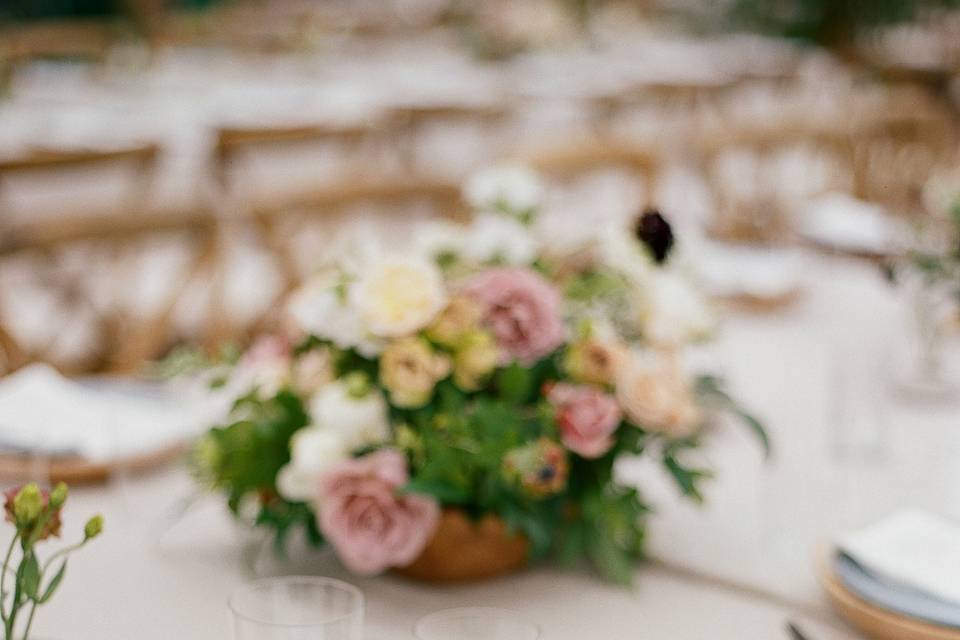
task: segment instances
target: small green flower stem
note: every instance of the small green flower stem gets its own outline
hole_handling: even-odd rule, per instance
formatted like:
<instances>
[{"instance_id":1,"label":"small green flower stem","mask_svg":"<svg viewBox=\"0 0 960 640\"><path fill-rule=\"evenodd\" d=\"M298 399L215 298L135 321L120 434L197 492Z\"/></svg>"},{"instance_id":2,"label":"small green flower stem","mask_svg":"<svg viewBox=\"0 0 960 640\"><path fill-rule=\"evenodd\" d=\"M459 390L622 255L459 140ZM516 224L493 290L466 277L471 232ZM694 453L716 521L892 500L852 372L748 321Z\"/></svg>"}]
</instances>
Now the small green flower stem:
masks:
<instances>
[{"instance_id":1,"label":"small green flower stem","mask_svg":"<svg viewBox=\"0 0 960 640\"><path fill-rule=\"evenodd\" d=\"M10 615L7 614L4 603L2 599L6 594L6 577L13 551L19 538L19 533L12 538L3 561L3 570L0 574L0 618L4 624L5 640L12 640L13 634L13 626L14 613L16 606L16 602L12 602Z\"/></svg>"},{"instance_id":2,"label":"small green flower stem","mask_svg":"<svg viewBox=\"0 0 960 640\"><path fill-rule=\"evenodd\" d=\"M37 606L37 602L33 600L31 607L28 617L26 626L23 637L23 640L29 640L30 631L34 617Z\"/></svg>"}]
</instances>

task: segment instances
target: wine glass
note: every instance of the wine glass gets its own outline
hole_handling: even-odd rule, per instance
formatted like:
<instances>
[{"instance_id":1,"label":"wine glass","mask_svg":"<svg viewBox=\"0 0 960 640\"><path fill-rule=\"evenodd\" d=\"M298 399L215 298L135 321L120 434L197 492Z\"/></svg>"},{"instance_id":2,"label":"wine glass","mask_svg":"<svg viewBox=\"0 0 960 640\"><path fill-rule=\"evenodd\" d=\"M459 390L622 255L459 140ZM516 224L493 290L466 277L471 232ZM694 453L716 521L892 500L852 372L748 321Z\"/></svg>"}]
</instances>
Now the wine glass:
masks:
<instances>
[{"instance_id":1,"label":"wine glass","mask_svg":"<svg viewBox=\"0 0 960 640\"><path fill-rule=\"evenodd\" d=\"M430 614L420 619L415 625L414 632L417 640L517 640L538 640L541 636L540 629L515 611L486 607L471 607L445 610Z\"/></svg>"},{"instance_id":2,"label":"wine glass","mask_svg":"<svg viewBox=\"0 0 960 640\"><path fill-rule=\"evenodd\" d=\"M233 619L235 640L362 640L364 607L363 595L356 587L341 581L320 577L289 576L254 581L239 588L228 598Z\"/></svg>"}]
</instances>

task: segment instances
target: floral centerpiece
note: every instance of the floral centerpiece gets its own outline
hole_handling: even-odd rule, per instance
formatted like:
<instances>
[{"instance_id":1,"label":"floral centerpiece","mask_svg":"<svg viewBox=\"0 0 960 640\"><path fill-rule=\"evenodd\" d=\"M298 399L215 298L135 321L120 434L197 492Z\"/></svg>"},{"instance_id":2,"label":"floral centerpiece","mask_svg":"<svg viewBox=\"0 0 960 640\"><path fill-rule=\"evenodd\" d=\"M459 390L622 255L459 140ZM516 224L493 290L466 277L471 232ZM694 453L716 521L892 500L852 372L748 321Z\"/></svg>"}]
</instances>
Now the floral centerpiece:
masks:
<instances>
[{"instance_id":1,"label":"floral centerpiece","mask_svg":"<svg viewBox=\"0 0 960 640\"><path fill-rule=\"evenodd\" d=\"M226 494L232 511L274 531L280 545L290 530L301 526L313 544L330 543L347 568L363 575L412 564L436 542L439 524L451 511L474 522L491 518L525 541L534 558L552 554L569 562L588 557L607 578L627 582L642 548L647 507L636 487L618 481L616 462L623 456L657 457L685 495L700 500L699 483L709 472L687 464L687 452L702 445L716 410L734 410L767 442L760 424L735 406L716 377L692 375L684 366L684 347L709 337L714 325L709 306L689 278L669 224L658 212L646 211L631 229L612 228L590 233L576 249L555 250L536 222L544 191L537 178L522 167L503 167L475 175L464 191L477 212L470 224L433 223L417 231L413 246L363 259L358 252L322 271L292 296L287 308L291 329L284 337L261 338L235 365L228 386L241 392L227 424L213 428L197 446L192 460L201 480Z\"/></svg>"}]
</instances>

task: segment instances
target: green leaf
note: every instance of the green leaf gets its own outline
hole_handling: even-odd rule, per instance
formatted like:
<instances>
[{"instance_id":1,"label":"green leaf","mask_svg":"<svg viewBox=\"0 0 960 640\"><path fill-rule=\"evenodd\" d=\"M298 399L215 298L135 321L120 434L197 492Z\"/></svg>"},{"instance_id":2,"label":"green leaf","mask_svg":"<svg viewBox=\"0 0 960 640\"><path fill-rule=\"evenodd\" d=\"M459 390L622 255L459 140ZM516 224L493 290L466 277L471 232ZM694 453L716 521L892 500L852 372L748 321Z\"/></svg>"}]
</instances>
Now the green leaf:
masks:
<instances>
[{"instance_id":1,"label":"green leaf","mask_svg":"<svg viewBox=\"0 0 960 640\"><path fill-rule=\"evenodd\" d=\"M441 481L432 481L428 479L420 478L415 478L402 488L402 493L414 493L427 495L431 496L443 504L464 504L470 501L471 497L470 492L460 487L446 484Z\"/></svg>"},{"instance_id":2,"label":"green leaf","mask_svg":"<svg viewBox=\"0 0 960 640\"><path fill-rule=\"evenodd\" d=\"M723 382L718 377L706 375L697 379L696 388L698 395L707 402L711 401L716 405L736 415L754 434L760 442L767 459L773 454L772 444L764 426L756 417L741 407L737 401L729 395L723 387Z\"/></svg>"},{"instance_id":3,"label":"green leaf","mask_svg":"<svg viewBox=\"0 0 960 640\"><path fill-rule=\"evenodd\" d=\"M580 522L573 522L568 525L562 533L559 540L557 552L557 559L560 564L565 567L572 567L580 560L584 553L585 542L586 540L585 529Z\"/></svg>"},{"instance_id":4,"label":"green leaf","mask_svg":"<svg viewBox=\"0 0 960 640\"><path fill-rule=\"evenodd\" d=\"M698 486L698 481L711 477L711 473L709 471L697 469L689 469L685 467L671 454L665 454L663 461L666 468L671 474L684 495L699 503L703 503L703 497Z\"/></svg>"},{"instance_id":5,"label":"green leaf","mask_svg":"<svg viewBox=\"0 0 960 640\"><path fill-rule=\"evenodd\" d=\"M598 529L589 539L587 550L588 555L602 576L610 581L624 585L632 585L634 570L634 564L633 557L623 549L618 546L613 538L606 532Z\"/></svg>"},{"instance_id":6,"label":"green leaf","mask_svg":"<svg viewBox=\"0 0 960 640\"><path fill-rule=\"evenodd\" d=\"M17 577L18 585L22 593L30 600L36 600L38 596L40 577L40 568L34 553L28 551L22 560L19 568Z\"/></svg>"},{"instance_id":7,"label":"green leaf","mask_svg":"<svg viewBox=\"0 0 960 640\"><path fill-rule=\"evenodd\" d=\"M514 363L502 369L497 374L497 386L500 392L500 396L505 400L519 404L527 401L533 393L533 377L530 370L516 363Z\"/></svg>"},{"instance_id":8,"label":"green leaf","mask_svg":"<svg viewBox=\"0 0 960 640\"><path fill-rule=\"evenodd\" d=\"M43 594L38 601L40 604L47 603L54 594L64 576L67 564L66 559L61 565L58 571L50 581Z\"/></svg>"}]
</instances>

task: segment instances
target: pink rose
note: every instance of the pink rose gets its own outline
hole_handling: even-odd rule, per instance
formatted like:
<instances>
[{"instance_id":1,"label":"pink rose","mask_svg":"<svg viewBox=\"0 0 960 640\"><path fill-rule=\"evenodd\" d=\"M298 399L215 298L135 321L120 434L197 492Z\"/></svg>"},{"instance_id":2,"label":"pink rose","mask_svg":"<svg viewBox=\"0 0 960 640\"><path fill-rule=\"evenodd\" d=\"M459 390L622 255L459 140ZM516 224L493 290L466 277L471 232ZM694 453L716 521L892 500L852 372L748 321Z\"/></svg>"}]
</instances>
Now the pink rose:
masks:
<instances>
[{"instance_id":1,"label":"pink rose","mask_svg":"<svg viewBox=\"0 0 960 640\"><path fill-rule=\"evenodd\" d=\"M501 364L508 364L515 360L525 365L529 365L552 352L563 343L565 336L564 327L561 318L561 298L557 290L533 270L522 268L497 268L482 272L466 284L465 291L467 295L481 303L484 309L484 322L493 333L501 352L500 357Z\"/></svg>"},{"instance_id":2,"label":"pink rose","mask_svg":"<svg viewBox=\"0 0 960 640\"><path fill-rule=\"evenodd\" d=\"M292 356L292 346L289 340L282 336L269 334L265 334L257 337L252 344L243 357L244 362L253 365L281 360L288 361Z\"/></svg>"},{"instance_id":3,"label":"pink rose","mask_svg":"<svg viewBox=\"0 0 960 640\"><path fill-rule=\"evenodd\" d=\"M547 399L556 409L556 417L561 433L562 442L570 450L585 458L597 458L608 452L614 444L614 434L621 420L622 412L616 400L609 394L595 387L563 383L559 383L552 386L547 393Z\"/></svg>"},{"instance_id":4,"label":"pink rose","mask_svg":"<svg viewBox=\"0 0 960 640\"><path fill-rule=\"evenodd\" d=\"M396 491L408 481L407 465L403 454L396 450L383 449L359 458L344 461L325 474L321 482L318 520L320 528L346 567L356 574L372 575L394 566L407 566L417 558L433 535L440 519L440 507L432 498L416 495L401 495Z\"/></svg>"}]
</instances>

